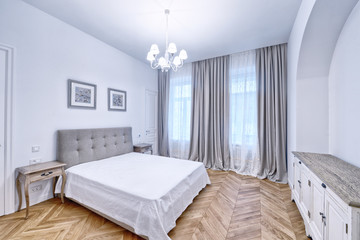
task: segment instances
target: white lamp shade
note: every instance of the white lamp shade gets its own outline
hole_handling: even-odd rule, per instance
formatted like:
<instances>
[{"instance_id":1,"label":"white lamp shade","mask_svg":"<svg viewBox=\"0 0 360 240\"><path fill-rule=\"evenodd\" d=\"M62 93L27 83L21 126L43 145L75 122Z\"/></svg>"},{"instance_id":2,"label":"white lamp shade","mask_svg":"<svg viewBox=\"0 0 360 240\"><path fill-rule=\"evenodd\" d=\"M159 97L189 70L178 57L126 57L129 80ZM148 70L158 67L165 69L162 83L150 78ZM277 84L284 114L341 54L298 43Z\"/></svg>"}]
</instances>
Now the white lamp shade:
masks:
<instances>
[{"instance_id":1,"label":"white lamp shade","mask_svg":"<svg viewBox=\"0 0 360 240\"><path fill-rule=\"evenodd\" d=\"M176 56L173 61L173 63L175 66L179 66L181 64L181 60L179 56Z\"/></svg>"},{"instance_id":2,"label":"white lamp shade","mask_svg":"<svg viewBox=\"0 0 360 240\"><path fill-rule=\"evenodd\" d=\"M157 45L156 44L152 44L150 49L150 53L154 55L160 54L159 53L159 49Z\"/></svg>"},{"instance_id":3,"label":"white lamp shade","mask_svg":"<svg viewBox=\"0 0 360 240\"><path fill-rule=\"evenodd\" d=\"M180 59L182 60L186 60L188 58L187 53L184 49L182 49L179 54Z\"/></svg>"},{"instance_id":4,"label":"white lamp shade","mask_svg":"<svg viewBox=\"0 0 360 240\"><path fill-rule=\"evenodd\" d=\"M166 64L166 59L163 57L161 57L158 62L161 67L165 66Z\"/></svg>"},{"instance_id":5,"label":"white lamp shade","mask_svg":"<svg viewBox=\"0 0 360 240\"><path fill-rule=\"evenodd\" d=\"M177 52L177 49L175 43L170 43L168 47L168 52L172 54Z\"/></svg>"},{"instance_id":6,"label":"white lamp shade","mask_svg":"<svg viewBox=\"0 0 360 240\"><path fill-rule=\"evenodd\" d=\"M148 52L147 56L147 60L151 62L155 60L155 59L154 55L150 52Z\"/></svg>"}]
</instances>

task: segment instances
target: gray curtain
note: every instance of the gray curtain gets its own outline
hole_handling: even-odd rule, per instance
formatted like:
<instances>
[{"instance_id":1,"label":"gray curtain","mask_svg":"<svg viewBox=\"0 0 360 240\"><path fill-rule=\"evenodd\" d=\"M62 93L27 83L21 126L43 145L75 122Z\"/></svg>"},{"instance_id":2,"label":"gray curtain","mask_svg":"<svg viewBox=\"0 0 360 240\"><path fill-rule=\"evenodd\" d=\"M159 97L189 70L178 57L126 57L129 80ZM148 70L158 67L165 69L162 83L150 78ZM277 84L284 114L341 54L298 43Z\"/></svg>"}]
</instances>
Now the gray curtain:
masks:
<instances>
[{"instance_id":1,"label":"gray curtain","mask_svg":"<svg viewBox=\"0 0 360 240\"><path fill-rule=\"evenodd\" d=\"M169 100L169 91L170 81L169 72L161 72L161 70L158 70L158 151L160 156L164 156L168 157L169 155L169 149L168 128L168 122Z\"/></svg>"},{"instance_id":2,"label":"gray curtain","mask_svg":"<svg viewBox=\"0 0 360 240\"><path fill-rule=\"evenodd\" d=\"M196 161L203 162L207 168L220 169L228 169L230 161L229 146L229 77L228 69L229 67L229 56L224 56L192 63L192 107L191 126L190 149L189 159Z\"/></svg>"},{"instance_id":3,"label":"gray curtain","mask_svg":"<svg viewBox=\"0 0 360 240\"><path fill-rule=\"evenodd\" d=\"M287 54L287 48L286 44L262 48L256 50L256 70L258 102L258 131L260 160L261 168L259 174L260 177L266 177L273 181L282 182L287 183L286 158L286 127L287 115L286 111L287 75L287 62L286 58Z\"/></svg>"}]
</instances>

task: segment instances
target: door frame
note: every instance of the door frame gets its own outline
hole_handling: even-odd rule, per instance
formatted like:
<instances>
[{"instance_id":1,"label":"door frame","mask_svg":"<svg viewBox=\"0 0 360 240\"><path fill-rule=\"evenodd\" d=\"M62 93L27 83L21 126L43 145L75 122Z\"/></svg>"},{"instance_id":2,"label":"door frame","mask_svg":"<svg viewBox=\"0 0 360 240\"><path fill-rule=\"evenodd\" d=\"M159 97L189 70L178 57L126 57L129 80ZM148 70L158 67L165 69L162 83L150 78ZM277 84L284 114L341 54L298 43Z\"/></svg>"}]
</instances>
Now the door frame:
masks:
<instances>
[{"instance_id":1,"label":"door frame","mask_svg":"<svg viewBox=\"0 0 360 240\"><path fill-rule=\"evenodd\" d=\"M15 212L15 173L13 170L12 151L13 129L13 100L14 70L14 64L15 48L4 44L0 42L0 50L5 51L7 60L6 61L7 66L6 66L5 89L5 128L4 151L4 165L5 187L5 193L4 197L5 207L5 215Z\"/></svg>"}]
</instances>

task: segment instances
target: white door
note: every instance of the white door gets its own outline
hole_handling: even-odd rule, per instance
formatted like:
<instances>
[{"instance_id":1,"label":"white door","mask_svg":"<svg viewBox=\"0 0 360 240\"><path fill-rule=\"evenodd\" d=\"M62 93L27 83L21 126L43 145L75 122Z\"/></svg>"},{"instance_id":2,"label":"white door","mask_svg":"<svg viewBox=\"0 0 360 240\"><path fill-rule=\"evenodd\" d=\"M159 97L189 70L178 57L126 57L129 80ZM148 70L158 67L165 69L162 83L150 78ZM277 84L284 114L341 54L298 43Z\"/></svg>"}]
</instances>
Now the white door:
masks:
<instances>
[{"instance_id":1,"label":"white door","mask_svg":"<svg viewBox=\"0 0 360 240\"><path fill-rule=\"evenodd\" d=\"M7 59L6 52L0 48L0 216L4 215L5 211L5 153L4 149L5 137L5 86L7 63Z\"/></svg>"},{"instance_id":2,"label":"white door","mask_svg":"<svg viewBox=\"0 0 360 240\"><path fill-rule=\"evenodd\" d=\"M309 173L305 166L301 166L301 177L300 175L301 181L301 198L300 196L301 202L301 206L303 210L303 212L304 214L305 212L307 221L309 222L311 218L311 212L310 214L312 199L312 191L311 187L312 183L309 177Z\"/></svg>"},{"instance_id":3,"label":"white door","mask_svg":"<svg viewBox=\"0 0 360 240\"><path fill-rule=\"evenodd\" d=\"M325 192L323 187L321 186L321 182L317 181L313 181L313 212L312 210L313 216L312 221L312 226L315 237L314 239L323 239L323 223L326 217L325 214L324 207L325 195L324 197Z\"/></svg>"},{"instance_id":4,"label":"white door","mask_svg":"<svg viewBox=\"0 0 360 240\"><path fill-rule=\"evenodd\" d=\"M145 138L146 143L149 143L153 145L153 154L158 154L158 142L157 137L158 139L157 126L157 108L158 110L157 103L157 92L149 90L146 90L145 97L146 105L145 109L146 113L145 121L146 121L145 125L146 129Z\"/></svg>"},{"instance_id":5,"label":"white door","mask_svg":"<svg viewBox=\"0 0 360 240\"><path fill-rule=\"evenodd\" d=\"M297 160L293 158L295 158L291 153L291 155L288 160L288 180L290 188L291 189L295 188L294 187L294 163L295 165L294 161Z\"/></svg>"},{"instance_id":6,"label":"white door","mask_svg":"<svg viewBox=\"0 0 360 240\"><path fill-rule=\"evenodd\" d=\"M300 203L300 196L301 184L300 175L301 171L299 162L295 157L294 160L294 180L293 184L294 192L293 190L294 195L294 199L299 205Z\"/></svg>"},{"instance_id":7,"label":"white door","mask_svg":"<svg viewBox=\"0 0 360 240\"><path fill-rule=\"evenodd\" d=\"M346 214L328 194L325 195L326 221L326 234L325 239L330 240L344 240L348 239L347 227Z\"/></svg>"}]
</instances>

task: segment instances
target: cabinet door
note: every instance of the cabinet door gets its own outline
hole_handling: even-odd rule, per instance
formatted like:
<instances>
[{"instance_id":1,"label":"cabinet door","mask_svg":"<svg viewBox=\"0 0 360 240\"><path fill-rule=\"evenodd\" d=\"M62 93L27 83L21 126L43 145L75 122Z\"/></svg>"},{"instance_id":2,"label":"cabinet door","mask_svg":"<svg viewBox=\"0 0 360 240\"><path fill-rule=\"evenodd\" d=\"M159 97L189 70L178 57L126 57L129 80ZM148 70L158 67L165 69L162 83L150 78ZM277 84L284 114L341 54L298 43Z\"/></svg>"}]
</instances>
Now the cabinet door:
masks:
<instances>
[{"instance_id":1,"label":"cabinet door","mask_svg":"<svg viewBox=\"0 0 360 240\"><path fill-rule=\"evenodd\" d=\"M323 217L325 216L324 207L325 196L324 195L325 192L323 187L321 186L321 182L319 182L313 179L313 202L312 221L311 226L313 230L313 234L315 235L314 239L323 239L323 231L324 227L323 222Z\"/></svg>"},{"instance_id":2,"label":"cabinet door","mask_svg":"<svg viewBox=\"0 0 360 240\"><path fill-rule=\"evenodd\" d=\"M291 154L289 158L288 159L287 167L288 169L288 180L291 191L292 190L294 189L294 163L295 165L294 161L297 160L294 158L296 157Z\"/></svg>"},{"instance_id":3,"label":"cabinet door","mask_svg":"<svg viewBox=\"0 0 360 240\"><path fill-rule=\"evenodd\" d=\"M301 178L301 206L303 210L303 213L305 213L307 217L306 217L308 222L309 222L311 218L311 214L312 200L312 192L311 185L312 185L311 181L309 177L309 173L305 167L306 166L302 166L300 180Z\"/></svg>"},{"instance_id":4,"label":"cabinet door","mask_svg":"<svg viewBox=\"0 0 360 240\"><path fill-rule=\"evenodd\" d=\"M300 196L301 182L300 175L301 171L299 162L295 157L294 159L294 180L293 185L294 187L293 192L294 196L294 200L299 204Z\"/></svg>"},{"instance_id":5,"label":"cabinet door","mask_svg":"<svg viewBox=\"0 0 360 240\"><path fill-rule=\"evenodd\" d=\"M347 234L347 226L346 228L347 222L346 215L343 211L331 197L326 194L325 198L326 218L326 224L325 228L326 230L326 234L325 239L330 240L346 240L348 235Z\"/></svg>"}]
</instances>

